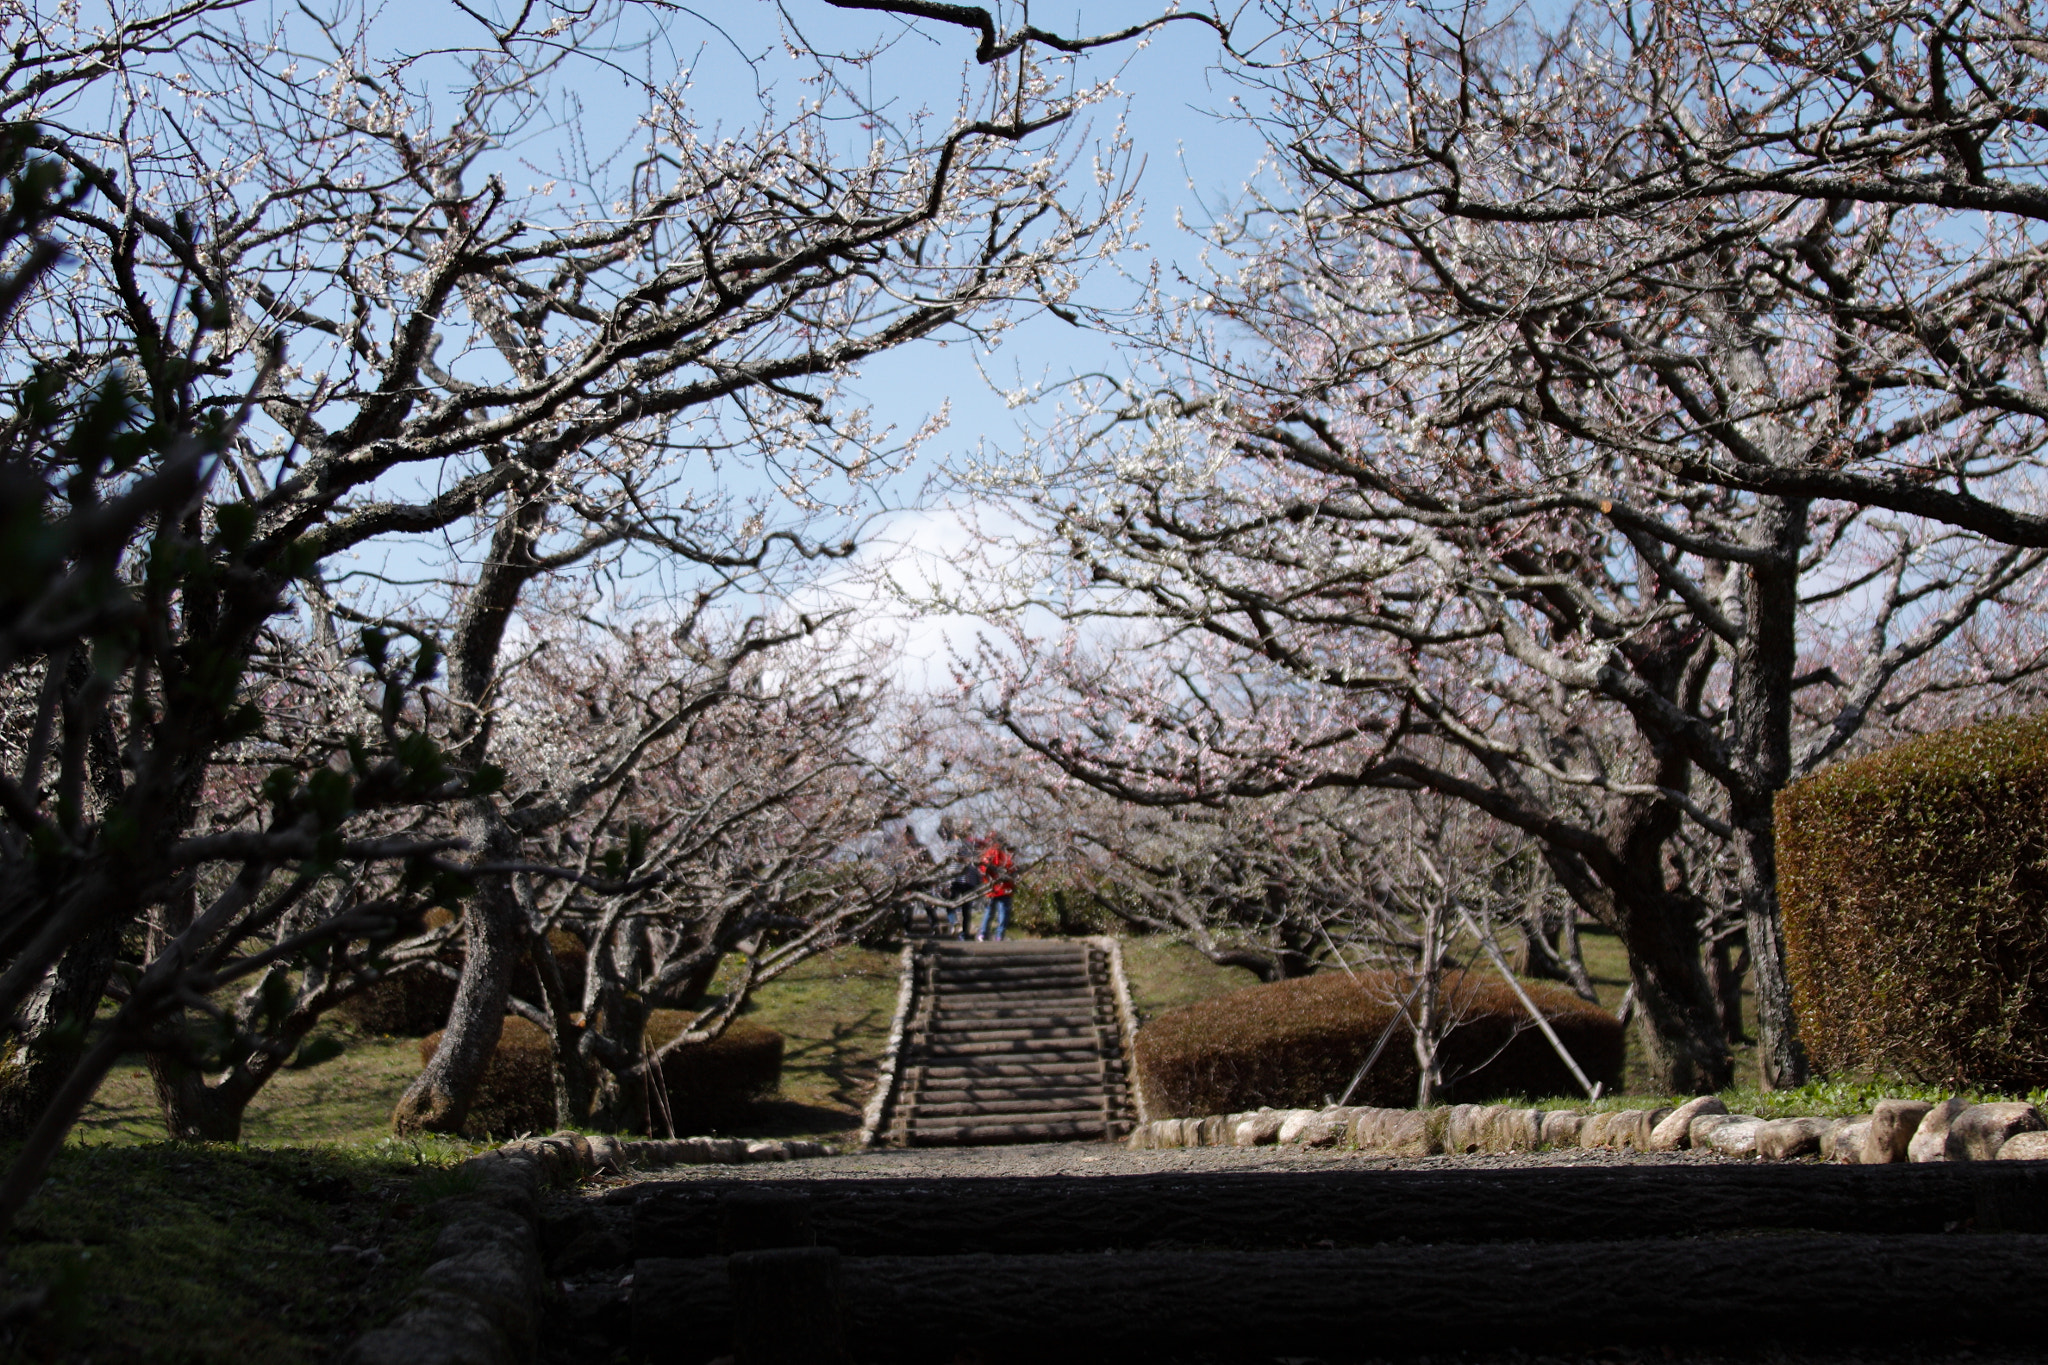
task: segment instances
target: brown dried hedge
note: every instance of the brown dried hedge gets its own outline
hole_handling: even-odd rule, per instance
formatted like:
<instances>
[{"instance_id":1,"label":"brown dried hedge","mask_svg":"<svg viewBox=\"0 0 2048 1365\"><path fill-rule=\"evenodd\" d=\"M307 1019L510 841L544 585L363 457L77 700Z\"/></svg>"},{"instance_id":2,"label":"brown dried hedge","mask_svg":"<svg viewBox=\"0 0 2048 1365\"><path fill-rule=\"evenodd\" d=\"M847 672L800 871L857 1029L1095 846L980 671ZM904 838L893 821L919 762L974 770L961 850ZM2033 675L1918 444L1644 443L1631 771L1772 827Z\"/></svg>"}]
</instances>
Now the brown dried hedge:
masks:
<instances>
[{"instance_id":1,"label":"brown dried hedge","mask_svg":"<svg viewBox=\"0 0 2048 1365\"><path fill-rule=\"evenodd\" d=\"M339 1005L334 1013L371 1033L398 1036L422 1036L445 1026L456 990L456 979L428 970L416 969L388 977ZM581 997L588 949L573 932L558 928L550 932L547 939L572 998ZM538 974L529 961L521 961L511 987L514 994L535 1004L542 1003ZM442 954L443 963L459 969L462 957L459 941ZM435 928L452 920L447 910L430 910L425 925Z\"/></svg>"},{"instance_id":2,"label":"brown dried hedge","mask_svg":"<svg viewBox=\"0 0 2048 1365\"><path fill-rule=\"evenodd\" d=\"M748 1103L773 1095L779 1087L785 1040L775 1031L744 1020L735 1022L714 1042L681 1048L663 1061L662 1070L678 1135L700 1133L728 1122ZM464 1128L471 1135L501 1137L552 1131L555 1126L554 1076L550 1041L545 1030L523 1017L509 1014ZM644 1034L650 1052L674 1037L691 1016L687 1012L656 1010ZM443 1034L438 1030L420 1041L422 1065L433 1057Z\"/></svg>"},{"instance_id":3,"label":"brown dried hedge","mask_svg":"<svg viewBox=\"0 0 2048 1365\"><path fill-rule=\"evenodd\" d=\"M1781 792L1775 804L1779 891L1798 1025L1811 1058L1823 1072L1880 1074L1930 1083L2026 1090L2048 1083L2048 737L2048 717L2004 720L1918 738L1892 749L1838 765Z\"/></svg>"},{"instance_id":4,"label":"brown dried hedge","mask_svg":"<svg viewBox=\"0 0 2048 1365\"><path fill-rule=\"evenodd\" d=\"M780 1033L745 1019L734 1020L720 1037L709 1043L681 1047L662 1060L661 1067L677 1132L687 1134L725 1125L743 1105L774 1095L779 1088L785 1041ZM692 1015L683 1011L656 1010L651 1013L645 1034L647 1048L652 1052L676 1037Z\"/></svg>"},{"instance_id":5,"label":"brown dried hedge","mask_svg":"<svg viewBox=\"0 0 2048 1365\"><path fill-rule=\"evenodd\" d=\"M554 1077L551 1044L546 1031L523 1017L508 1014L504 1020L501 1035L464 1126L469 1135L508 1138L525 1133L546 1133L555 1130ZM443 1036L438 1030L420 1040L421 1064L430 1062Z\"/></svg>"},{"instance_id":6,"label":"brown dried hedge","mask_svg":"<svg viewBox=\"0 0 2048 1365\"><path fill-rule=\"evenodd\" d=\"M1154 1117L1204 1115L1270 1107L1313 1107L1341 1094L1413 983L1396 973L1329 973L1248 988L1164 1012L1139 1029L1135 1047L1147 1108ZM1456 1071L1444 1098L1463 1103L1500 1097L1578 1094L1578 1086L1511 992L1497 977L1455 971L1444 974L1442 998L1464 1020L1443 1043L1446 1074ZM1613 1088L1621 1081L1623 1028L1613 1016L1555 985L1526 981L1525 988L1588 1076ZM1407 1030L1398 1027L1352 1103L1400 1107L1415 1102L1417 1070Z\"/></svg>"}]
</instances>

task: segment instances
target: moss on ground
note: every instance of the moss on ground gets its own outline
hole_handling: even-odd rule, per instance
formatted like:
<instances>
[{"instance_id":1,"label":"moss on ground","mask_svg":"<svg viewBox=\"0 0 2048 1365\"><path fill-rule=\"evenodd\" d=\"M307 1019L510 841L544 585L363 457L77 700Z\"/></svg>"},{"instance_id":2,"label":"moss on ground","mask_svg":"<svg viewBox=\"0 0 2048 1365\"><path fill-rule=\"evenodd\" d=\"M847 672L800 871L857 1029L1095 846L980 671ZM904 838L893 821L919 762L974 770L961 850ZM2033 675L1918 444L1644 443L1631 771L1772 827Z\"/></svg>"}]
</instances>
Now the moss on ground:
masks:
<instances>
[{"instance_id":1,"label":"moss on ground","mask_svg":"<svg viewBox=\"0 0 2048 1365\"><path fill-rule=\"evenodd\" d=\"M186 1144L72 1146L60 1154L47 1181L7 1234L0 1350L9 1359L148 1365L286 1365L330 1359L349 1340L392 1315L426 1263L435 1232L426 1206L462 1188L452 1164L471 1149L461 1144L386 1142L283 1151Z\"/></svg>"}]
</instances>

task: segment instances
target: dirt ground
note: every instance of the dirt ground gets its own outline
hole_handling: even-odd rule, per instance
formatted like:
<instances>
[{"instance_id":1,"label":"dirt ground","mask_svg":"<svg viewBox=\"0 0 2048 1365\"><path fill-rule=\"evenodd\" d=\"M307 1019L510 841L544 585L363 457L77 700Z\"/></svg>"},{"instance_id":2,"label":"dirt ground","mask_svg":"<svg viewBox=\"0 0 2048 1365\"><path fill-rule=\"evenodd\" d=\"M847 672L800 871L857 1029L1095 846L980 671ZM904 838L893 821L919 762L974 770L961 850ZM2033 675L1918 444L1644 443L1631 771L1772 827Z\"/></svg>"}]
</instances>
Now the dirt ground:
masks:
<instances>
[{"instance_id":1,"label":"dirt ground","mask_svg":"<svg viewBox=\"0 0 2048 1365\"><path fill-rule=\"evenodd\" d=\"M1431 1170L1630 1165L1717 1165L1728 1160L1710 1152L1640 1154L1606 1149L1562 1149L1539 1152L1417 1158L1396 1158L1349 1150L1267 1146L1251 1148L1210 1147L1140 1151L1109 1143L1056 1143L982 1147L852 1150L833 1157L732 1167L690 1166L649 1173L643 1180L809 1180L899 1178L1105 1176L1244 1171L1318 1171L1388 1169Z\"/></svg>"}]
</instances>

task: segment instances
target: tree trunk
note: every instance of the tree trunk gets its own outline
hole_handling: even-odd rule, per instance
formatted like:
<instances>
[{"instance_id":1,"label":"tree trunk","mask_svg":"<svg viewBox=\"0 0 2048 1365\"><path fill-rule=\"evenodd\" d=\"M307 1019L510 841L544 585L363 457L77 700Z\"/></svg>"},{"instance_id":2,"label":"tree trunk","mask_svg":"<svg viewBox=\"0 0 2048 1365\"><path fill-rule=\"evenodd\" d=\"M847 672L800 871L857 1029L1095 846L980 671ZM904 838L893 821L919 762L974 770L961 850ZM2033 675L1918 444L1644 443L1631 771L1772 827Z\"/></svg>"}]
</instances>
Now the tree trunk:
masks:
<instances>
[{"instance_id":1,"label":"tree trunk","mask_svg":"<svg viewBox=\"0 0 2048 1365\"><path fill-rule=\"evenodd\" d=\"M1520 922L1523 939L1522 974L1531 978L1560 982L1590 1003L1597 1003L1597 994L1584 967L1576 927L1577 911L1575 906L1567 908L1562 916L1555 946L1551 941L1544 907L1540 897L1528 908Z\"/></svg>"},{"instance_id":2,"label":"tree trunk","mask_svg":"<svg viewBox=\"0 0 2048 1365\"><path fill-rule=\"evenodd\" d=\"M1741 1045L1748 1041L1741 1013L1742 979L1749 966L1746 946L1741 941L1741 930L1720 938L1710 945L1706 961L1708 974L1720 1010L1724 1033L1731 1045Z\"/></svg>"},{"instance_id":3,"label":"tree trunk","mask_svg":"<svg viewBox=\"0 0 2048 1365\"><path fill-rule=\"evenodd\" d=\"M1656 1089L1673 1095L1717 1091L1732 1083L1733 1065L1699 953L1697 933L1685 900L1667 893L1607 885L1574 860L1552 857L1560 882L1596 919L1616 926L1628 953L1637 1020L1637 1038Z\"/></svg>"},{"instance_id":4,"label":"tree trunk","mask_svg":"<svg viewBox=\"0 0 2048 1365\"><path fill-rule=\"evenodd\" d=\"M29 1133L84 1052L87 1033L110 976L119 945L121 924L108 920L69 947L22 1010L23 1025L0 1072L0 1140L19 1140Z\"/></svg>"},{"instance_id":5,"label":"tree trunk","mask_svg":"<svg viewBox=\"0 0 2048 1365\"><path fill-rule=\"evenodd\" d=\"M202 1073L191 1065L174 1042L171 1046L146 1050L145 1056L167 1133L175 1141L238 1143L247 1102L252 1093L233 1085L208 1086Z\"/></svg>"},{"instance_id":6,"label":"tree trunk","mask_svg":"<svg viewBox=\"0 0 2048 1365\"><path fill-rule=\"evenodd\" d=\"M1580 910L1575 901L1564 906L1559 938L1559 956L1573 990L1589 1002L1597 1003L1597 993L1584 963L1583 950L1579 929Z\"/></svg>"},{"instance_id":7,"label":"tree trunk","mask_svg":"<svg viewBox=\"0 0 2048 1365\"><path fill-rule=\"evenodd\" d=\"M465 957L447 1027L436 1052L397 1103L392 1119L395 1133L460 1133L483 1075L501 1035L513 975L525 948L525 917L508 874L494 873L477 878L477 891L464 913ZM482 860L510 860L518 851L517 839L486 797L471 801L463 823L463 835Z\"/></svg>"},{"instance_id":8,"label":"tree trunk","mask_svg":"<svg viewBox=\"0 0 2048 1365\"><path fill-rule=\"evenodd\" d=\"M629 1067L605 1068L597 1079L591 1123L608 1131L646 1133L652 1135L656 1130L654 1087L663 1083L658 1073L633 1073ZM645 1034L650 1010L635 1001L620 1000L615 1006L608 1004L604 1015L605 1040L617 1056L638 1059L646 1055Z\"/></svg>"},{"instance_id":9,"label":"tree trunk","mask_svg":"<svg viewBox=\"0 0 2048 1365\"><path fill-rule=\"evenodd\" d=\"M1670 1094L1700 1094L1721 1090L1733 1082L1733 1064L1713 992L1701 962L1697 933L1690 906L1678 896L1663 895L1623 916L1637 1011L1637 1039L1643 1047L1655 1087Z\"/></svg>"},{"instance_id":10,"label":"tree trunk","mask_svg":"<svg viewBox=\"0 0 2048 1365\"><path fill-rule=\"evenodd\" d=\"M1806 1082L1809 1072L1793 1009L1776 888L1775 845L1770 803L1766 802L1736 806L1739 888L1747 924L1758 1031L1758 1058L1763 1088L1769 1089L1794 1088Z\"/></svg>"},{"instance_id":11,"label":"tree trunk","mask_svg":"<svg viewBox=\"0 0 2048 1365\"><path fill-rule=\"evenodd\" d=\"M1417 1064L1417 1107L1425 1109L1435 1106L1442 1086L1440 1052L1442 1023L1440 993L1442 946L1441 927L1435 914L1427 912L1423 917L1421 946L1418 967L1424 979L1412 1007L1411 1026L1413 1049Z\"/></svg>"},{"instance_id":12,"label":"tree trunk","mask_svg":"<svg viewBox=\"0 0 2048 1365\"><path fill-rule=\"evenodd\" d=\"M1792 683L1796 664L1799 554L1805 542L1808 503L1805 499L1765 498L1759 501L1757 529L1759 546L1770 557L1747 566L1744 599L1746 626L1737 649L1730 699L1731 738L1741 778L1729 795L1737 866L1737 893L1747 926L1758 1027L1758 1057L1764 1088L1794 1088L1807 1080L1808 1068L1793 1012L1777 893L1773 812L1774 795L1789 781L1791 762Z\"/></svg>"}]
</instances>

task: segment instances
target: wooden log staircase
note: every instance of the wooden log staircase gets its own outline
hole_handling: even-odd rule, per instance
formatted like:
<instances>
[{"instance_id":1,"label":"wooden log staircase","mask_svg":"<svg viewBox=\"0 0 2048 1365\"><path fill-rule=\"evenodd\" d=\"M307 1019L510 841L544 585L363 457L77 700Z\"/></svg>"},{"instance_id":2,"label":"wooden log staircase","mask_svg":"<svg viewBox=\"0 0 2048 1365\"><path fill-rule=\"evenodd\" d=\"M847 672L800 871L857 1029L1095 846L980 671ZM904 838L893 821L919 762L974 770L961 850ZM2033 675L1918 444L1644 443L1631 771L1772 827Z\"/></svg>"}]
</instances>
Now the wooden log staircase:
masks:
<instances>
[{"instance_id":1,"label":"wooden log staircase","mask_svg":"<svg viewBox=\"0 0 2048 1365\"><path fill-rule=\"evenodd\" d=\"M904 950L903 981L888 1053L862 1135L865 1143L913 1146L961 1145L1124 1138L1137 1117L1129 1061L1134 1023L1114 939L1018 940L988 943L929 940L912 942Z\"/></svg>"}]
</instances>

